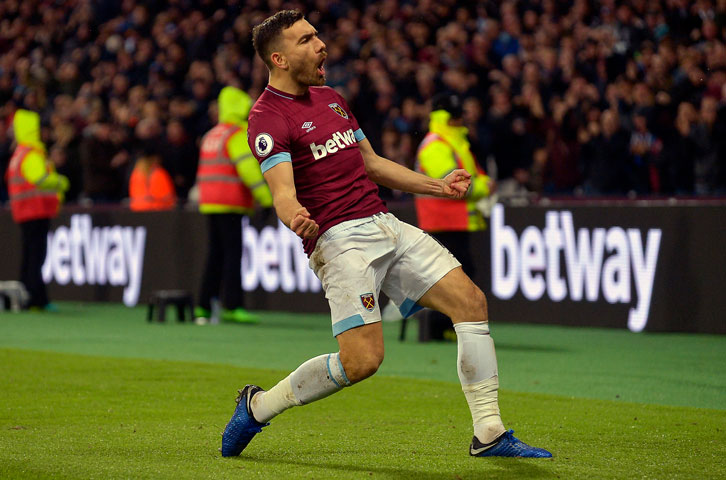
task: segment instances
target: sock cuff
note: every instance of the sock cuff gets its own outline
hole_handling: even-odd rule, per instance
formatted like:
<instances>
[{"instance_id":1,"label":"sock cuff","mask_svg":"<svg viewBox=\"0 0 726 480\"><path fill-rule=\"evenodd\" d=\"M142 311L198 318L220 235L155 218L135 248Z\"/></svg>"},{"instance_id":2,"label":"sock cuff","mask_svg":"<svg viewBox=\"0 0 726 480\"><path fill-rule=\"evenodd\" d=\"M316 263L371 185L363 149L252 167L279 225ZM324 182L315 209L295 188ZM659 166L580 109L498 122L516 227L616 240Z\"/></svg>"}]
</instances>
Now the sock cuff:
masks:
<instances>
[{"instance_id":1,"label":"sock cuff","mask_svg":"<svg viewBox=\"0 0 726 480\"><path fill-rule=\"evenodd\" d=\"M454 328L457 335L465 333L484 335L488 335L490 331L488 322L485 321L481 322L463 322L454 324Z\"/></svg>"},{"instance_id":2,"label":"sock cuff","mask_svg":"<svg viewBox=\"0 0 726 480\"><path fill-rule=\"evenodd\" d=\"M327 355L327 367L328 373L332 381L340 388L352 385L348 379L341 361L339 352Z\"/></svg>"}]
</instances>

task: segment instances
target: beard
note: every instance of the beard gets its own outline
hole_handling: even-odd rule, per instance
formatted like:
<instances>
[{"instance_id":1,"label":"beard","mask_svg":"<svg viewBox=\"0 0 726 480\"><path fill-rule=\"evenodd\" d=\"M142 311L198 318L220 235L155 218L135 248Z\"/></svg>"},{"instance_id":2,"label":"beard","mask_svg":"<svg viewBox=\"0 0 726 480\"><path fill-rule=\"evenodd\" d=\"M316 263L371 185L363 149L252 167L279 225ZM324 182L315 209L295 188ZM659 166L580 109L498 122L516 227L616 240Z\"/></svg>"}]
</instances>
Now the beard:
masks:
<instances>
[{"instance_id":1,"label":"beard","mask_svg":"<svg viewBox=\"0 0 726 480\"><path fill-rule=\"evenodd\" d=\"M317 65L306 63L308 64L291 65L290 74L293 80L299 84L307 86L325 86L326 78L325 74L321 75L318 71Z\"/></svg>"}]
</instances>

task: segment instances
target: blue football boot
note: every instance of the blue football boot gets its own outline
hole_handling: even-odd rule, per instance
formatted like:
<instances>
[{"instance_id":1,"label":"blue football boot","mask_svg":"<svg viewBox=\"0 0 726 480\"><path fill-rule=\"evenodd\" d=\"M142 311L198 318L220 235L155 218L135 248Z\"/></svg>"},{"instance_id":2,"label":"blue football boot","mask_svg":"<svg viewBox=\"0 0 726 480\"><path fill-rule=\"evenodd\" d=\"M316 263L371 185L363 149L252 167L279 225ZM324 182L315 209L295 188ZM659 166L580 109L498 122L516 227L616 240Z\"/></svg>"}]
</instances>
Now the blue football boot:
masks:
<instances>
[{"instance_id":1,"label":"blue football boot","mask_svg":"<svg viewBox=\"0 0 726 480\"><path fill-rule=\"evenodd\" d=\"M489 444L482 444L474 435L470 448L470 455L478 457L513 457L536 458L548 458L553 457L551 453L545 449L533 447L522 442L513 435L514 431L509 430Z\"/></svg>"},{"instance_id":2,"label":"blue football boot","mask_svg":"<svg viewBox=\"0 0 726 480\"><path fill-rule=\"evenodd\" d=\"M222 437L222 446L221 451L223 457L238 456L257 433L261 432L262 427L269 425L260 423L255 420L251 412L250 404L252 397L257 393L265 390L255 385L246 385L243 389L238 391L239 395L236 399L237 406L231 419L228 423Z\"/></svg>"}]
</instances>

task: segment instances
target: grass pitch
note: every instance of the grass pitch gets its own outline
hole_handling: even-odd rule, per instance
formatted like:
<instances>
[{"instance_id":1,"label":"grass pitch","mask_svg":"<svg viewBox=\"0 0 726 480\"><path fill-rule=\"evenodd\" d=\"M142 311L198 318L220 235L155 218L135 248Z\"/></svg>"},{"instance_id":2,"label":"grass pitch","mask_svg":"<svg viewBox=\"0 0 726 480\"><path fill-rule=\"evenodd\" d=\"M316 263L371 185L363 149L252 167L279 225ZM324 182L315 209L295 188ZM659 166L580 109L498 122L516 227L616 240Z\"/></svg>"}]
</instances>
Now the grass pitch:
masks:
<instances>
[{"instance_id":1,"label":"grass pitch","mask_svg":"<svg viewBox=\"0 0 726 480\"><path fill-rule=\"evenodd\" d=\"M475 459L466 454L471 435L470 416L455 373L455 344L397 343L398 325L384 324L388 356L380 373L368 380L313 405L292 409L274 420L238 458L222 459L218 452L221 432L233 409L235 391L247 382L269 387L310 356L336 349L326 316L265 314L260 326L147 325L142 310L109 305L61 304L61 314L0 314L0 368L4 375L0 397L0 478L191 478L454 478L725 478L726 463L726 337L687 335L636 335L620 331L494 324L503 387L500 403L505 424L526 442L551 449L556 457L547 460Z\"/></svg>"}]
</instances>

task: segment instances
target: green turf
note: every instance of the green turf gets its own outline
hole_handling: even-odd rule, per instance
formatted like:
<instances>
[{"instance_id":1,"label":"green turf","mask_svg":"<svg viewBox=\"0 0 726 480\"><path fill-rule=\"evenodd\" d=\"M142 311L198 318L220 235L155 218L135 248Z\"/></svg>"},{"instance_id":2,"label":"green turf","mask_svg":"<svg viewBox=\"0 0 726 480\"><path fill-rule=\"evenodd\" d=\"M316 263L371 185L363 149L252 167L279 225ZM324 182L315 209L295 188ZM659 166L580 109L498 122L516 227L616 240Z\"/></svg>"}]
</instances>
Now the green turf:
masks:
<instances>
[{"instance_id":1,"label":"green turf","mask_svg":"<svg viewBox=\"0 0 726 480\"><path fill-rule=\"evenodd\" d=\"M144 309L126 309L117 305L65 304L58 314L0 314L0 370L4 373L0 396L0 478L147 478L151 479L214 478L463 478L726 478L726 337L697 335L639 335L612 330L493 324L502 380L500 403L506 424L524 440L551 449L556 457L546 460L474 459L467 456L471 420L454 369L455 344L420 344L413 341L415 325L410 325L408 342L397 342L398 324L384 324L388 356L377 376L320 402L284 413L255 440L239 459L223 459L219 456L220 432L231 414L235 390L248 381L270 386L308 357L336 349L326 316L264 313L262 324L205 326L144 323Z\"/></svg>"},{"instance_id":2,"label":"green turf","mask_svg":"<svg viewBox=\"0 0 726 480\"><path fill-rule=\"evenodd\" d=\"M726 336L675 334L634 334L624 330L522 325L492 323L492 334L496 344L502 388L517 391L671 405L726 409ZM200 327L188 324L146 324L144 308L128 309L120 305L63 303L58 314L0 314L0 347L5 347L120 357L199 361L257 368L292 370L311 356L338 350L331 333L329 317L325 315L306 315L263 312L260 325L225 325ZM414 340L417 326L414 321L408 328L409 341L398 343L399 324L385 323L386 357L379 374L456 382L456 345L452 343L419 343Z\"/></svg>"},{"instance_id":3,"label":"green turf","mask_svg":"<svg viewBox=\"0 0 726 480\"><path fill-rule=\"evenodd\" d=\"M219 435L233 407L231 393L241 378L265 384L275 381L283 372L197 363L96 357L2 349L0 363L7 374L0 417L0 478L125 478L174 479L191 478L411 478L717 478L726 474L726 411L565 398L560 396L501 392L502 413L525 439L552 449L556 456L551 460L473 459L465 453L470 437L468 411L456 383L379 376L322 402L287 412L256 438L241 458L223 459L218 455Z\"/></svg>"}]
</instances>

